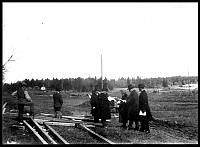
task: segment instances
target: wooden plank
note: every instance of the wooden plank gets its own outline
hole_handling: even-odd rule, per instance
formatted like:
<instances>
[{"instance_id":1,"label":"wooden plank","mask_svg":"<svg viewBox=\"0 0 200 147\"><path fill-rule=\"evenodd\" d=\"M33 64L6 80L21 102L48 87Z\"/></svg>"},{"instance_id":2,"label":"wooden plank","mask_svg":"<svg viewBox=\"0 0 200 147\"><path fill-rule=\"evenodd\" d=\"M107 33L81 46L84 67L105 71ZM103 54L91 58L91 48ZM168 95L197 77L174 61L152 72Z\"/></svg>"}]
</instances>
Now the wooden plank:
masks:
<instances>
[{"instance_id":1,"label":"wooden plank","mask_svg":"<svg viewBox=\"0 0 200 147\"><path fill-rule=\"evenodd\" d=\"M75 119L86 119L84 117L80 117L72 116L62 116L62 118ZM42 115L46 116L50 116L53 117L51 116L55 117L53 116L55 115L51 114L39 113Z\"/></svg>"},{"instance_id":2,"label":"wooden plank","mask_svg":"<svg viewBox=\"0 0 200 147\"><path fill-rule=\"evenodd\" d=\"M48 144L38 133L38 132L33 129L25 120L23 120L24 124L32 131L43 144Z\"/></svg>"},{"instance_id":3,"label":"wooden plank","mask_svg":"<svg viewBox=\"0 0 200 147\"><path fill-rule=\"evenodd\" d=\"M47 132L43 131L42 127L38 124L35 120L31 119L34 124L36 125L40 132L44 134L44 135L51 143L56 144L57 144L48 134Z\"/></svg>"},{"instance_id":4,"label":"wooden plank","mask_svg":"<svg viewBox=\"0 0 200 147\"><path fill-rule=\"evenodd\" d=\"M73 120L59 119L55 119L49 118L51 119L47 118L34 118L34 120L38 122L43 122L41 123L46 122L58 122L69 123L73 123L77 122L77 123L81 121L79 120Z\"/></svg>"},{"instance_id":5,"label":"wooden plank","mask_svg":"<svg viewBox=\"0 0 200 147\"><path fill-rule=\"evenodd\" d=\"M9 117L14 118L12 117L17 117L18 115L18 113L15 113L5 112L4 115L9 115ZM23 118L31 118L33 116L28 116L25 114L23 114Z\"/></svg>"},{"instance_id":6,"label":"wooden plank","mask_svg":"<svg viewBox=\"0 0 200 147\"><path fill-rule=\"evenodd\" d=\"M43 122L49 122L51 120L39 119L34 118L35 121L39 123L42 123L43 125Z\"/></svg>"},{"instance_id":7,"label":"wooden plank","mask_svg":"<svg viewBox=\"0 0 200 147\"><path fill-rule=\"evenodd\" d=\"M56 125L67 126L73 126L74 128L75 124L76 123L68 123L54 122L44 122L44 124L52 125Z\"/></svg>"},{"instance_id":8,"label":"wooden plank","mask_svg":"<svg viewBox=\"0 0 200 147\"><path fill-rule=\"evenodd\" d=\"M40 115L47 116L55 117L54 116L56 115L52 114L40 113Z\"/></svg>"},{"instance_id":9,"label":"wooden plank","mask_svg":"<svg viewBox=\"0 0 200 147\"><path fill-rule=\"evenodd\" d=\"M3 108L2 114L6 114L5 113L6 108Z\"/></svg>"},{"instance_id":10,"label":"wooden plank","mask_svg":"<svg viewBox=\"0 0 200 147\"><path fill-rule=\"evenodd\" d=\"M7 103L6 101L2 107L2 108L6 108L4 107L8 104Z\"/></svg>"},{"instance_id":11,"label":"wooden plank","mask_svg":"<svg viewBox=\"0 0 200 147\"><path fill-rule=\"evenodd\" d=\"M86 126L82 124L78 124L78 127L79 125L81 129L82 128L95 136L106 142L110 144L117 144L115 143L100 135L96 133L90 129L86 127Z\"/></svg>"},{"instance_id":12,"label":"wooden plank","mask_svg":"<svg viewBox=\"0 0 200 147\"><path fill-rule=\"evenodd\" d=\"M72 119L77 120L89 121L93 121L93 119L84 118L84 117L70 116L62 116L62 118L70 119L74 120ZM48 116L54 117L54 115L52 114L39 113L41 114L39 115Z\"/></svg>"},{"instance_id":13,"label":"wooden plank","mask_svg":"<svg viewBox=\"0 0 200 147\"><path fill-rule=\"evenodd\" d=\"M57 137L57 139L60 139L58 140L62 142L60 143L69 144L66 140L61 137L55 130L46 123L43 124L46 126L54 135L55 133L55 137Z\"/></svg>"},{"instance_id":14,"label":"wooden plank","mask_svg":"<svg viewBox=\"0 0 200 147\"><path fill-rule=\"evenodd\" d=\"M92 125L100 127L103 127L103 124L101 123L89 122L87 122L88 125Z\"/></svg>"},{"instance_id":15,"label":"wooden plank","mask_svg":"<svg viewBox=\"0 0 200 147\"><path fill-rule=\"evenodd\" d=\"M87 127L96 127L93 125L87 124L89 125L84 125Z\"/></svg>"},{"instance_id":16,"label":"wooden plank","mask_svg":"<svg viewBox=\"0 0 200 147\"><path fill-rule=\"evenodd\" d=\"M70 116L61 116L64 118L72 119L77 120L75 119L79 120L88 121L93 121L93 119L90 119L82 117Z\"/></svg>"}]
</instances>

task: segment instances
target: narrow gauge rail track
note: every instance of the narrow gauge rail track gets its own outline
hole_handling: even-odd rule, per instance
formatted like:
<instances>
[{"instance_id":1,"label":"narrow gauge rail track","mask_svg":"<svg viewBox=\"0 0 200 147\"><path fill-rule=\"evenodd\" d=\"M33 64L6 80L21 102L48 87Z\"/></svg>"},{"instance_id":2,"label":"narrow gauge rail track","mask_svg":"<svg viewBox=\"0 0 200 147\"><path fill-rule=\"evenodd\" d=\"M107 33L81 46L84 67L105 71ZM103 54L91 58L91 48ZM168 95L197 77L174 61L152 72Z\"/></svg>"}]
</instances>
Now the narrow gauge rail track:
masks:
<instances>
[{"instance_id":1,"label":"narrow gauge rail track","mask_svg":"<svg viewBox=\"0 0 200 147\"><path fill-rule=\"evenodd\" d=\"M69 142L70 142L70 144L103 144L115 144L115 143L102 136L95 132L90 129L90 127L94 127L94 125L90 125L79 123L78 123L74 125L68 125L70 126L64 125L58 127L57 125L56 125L52 127Z\"/></svg>"},{"instance_id":2,"label":"narrow gauge rail track","mask_svg":"<svg viewBox=\"0 0 200 147\"><path fill-rule=\"evenodd\" d=\"M57 125L59 124L59 122L48 122L39 123L35 120L31 118L28 119L23 121L27 128L32 131L42 144L70 144L67 140L69 139L70 141L69 137L65 139L56 131L49 125ZM77 130L78 130L79 133L84 132L84 136L86 139L88 134L89 135L88 137L95 140L95 142L102 143L111 144L115 144L115 143L102 136L95 132L90 129L89 126L92 126L90 125L84 124L80 122L76 123L73 124L75 125L69 123L63 124L65 123L60 123L62 126L68 127L66 126L72 127ZM91 139L89 143L93 143Z\"/></svg>"},{"instance_id":3,"label":"narrow gauge rail track","mask_svg":"<svg viewBox=\"0 0 200 147\"><path fill-rule=\"evenodd\" d=\"M47 124L43 123L43 125L37 123L34 119L30 118L26 120L23 120L24 123L27 128L32 131L35 135L40 141L43 144L70 144L62 138L54 129Z\"/></svg>"}]
</instances>

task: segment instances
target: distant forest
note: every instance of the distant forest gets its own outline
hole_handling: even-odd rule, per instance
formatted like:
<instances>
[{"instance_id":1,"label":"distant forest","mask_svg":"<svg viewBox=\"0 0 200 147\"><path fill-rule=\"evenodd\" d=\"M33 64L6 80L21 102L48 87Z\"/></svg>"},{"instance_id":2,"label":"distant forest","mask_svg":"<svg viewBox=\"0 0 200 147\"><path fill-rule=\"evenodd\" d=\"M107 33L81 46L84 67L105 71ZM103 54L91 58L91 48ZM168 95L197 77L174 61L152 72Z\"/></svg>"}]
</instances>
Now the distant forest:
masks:
<instances>
[{"instance_id":1,"label":"distant forest","mask_svg":"<svg viewBox=\"0 0 200 147\"><path fill-rule=\"evenodd\" d=\"M76 78L72 78L60 79L55 78L51 79L40 79L42 80L35 79L37 80L31 79L32 80L26 79L22 81L26 82L28 87L30 88L39 89L44 86L47 90L53 90L57 88L59 88L65 91L73 90L74 91L81 92L85 92L92 91L96 85L100 90L101 88L102 82L101 78L97 79L95 76L95 78L91 78L91 77L85 79L80 77ZM177 85L181 86L187 84L191 84L198 83L198 76L189 76L191 77L183 76L178 76L162 78L163 77L154 78L150 78L142 79L138 76L137 78L119 78L118 80L112 79L108 80L106 77L103 81L103 87L104 89L109 88L107 89L112 90L114 88L126 88L128 84L132 84L139 85L137 84L142 83L148 88L155 88L166 87L170 86ZM9 84L7 83L3 84L3 91L11 92L15 91L18 87L21 81L17 81L19 82Z\"/></svg>"}]
</instances>

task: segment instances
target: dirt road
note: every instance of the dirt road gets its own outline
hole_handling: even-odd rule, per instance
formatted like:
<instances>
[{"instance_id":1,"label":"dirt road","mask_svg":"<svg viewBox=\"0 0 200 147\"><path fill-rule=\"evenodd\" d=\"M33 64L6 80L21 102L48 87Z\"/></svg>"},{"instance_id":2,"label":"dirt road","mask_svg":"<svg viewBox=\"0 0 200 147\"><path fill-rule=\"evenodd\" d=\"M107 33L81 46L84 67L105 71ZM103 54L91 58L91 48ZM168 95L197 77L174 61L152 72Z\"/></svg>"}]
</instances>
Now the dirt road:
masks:
<instances>
[{"instance_id":1,"label":"dirt road","mask_svg":"<svg viewBox=\"0 0 200 147\"><path fill-rule=\"evenodd\" d=\"M127 139L131 141L130 142L138 144L198 144L198 141L196 140L190 140L189 137L185 135L181 132L176 130L174 130L168 127L161 126L157 126L153 124L151 124L150 128L151 132L150 134L146 134L141 132L136 132L136 136L132 137L130 137Z\"/></svg>"}]
</instances>

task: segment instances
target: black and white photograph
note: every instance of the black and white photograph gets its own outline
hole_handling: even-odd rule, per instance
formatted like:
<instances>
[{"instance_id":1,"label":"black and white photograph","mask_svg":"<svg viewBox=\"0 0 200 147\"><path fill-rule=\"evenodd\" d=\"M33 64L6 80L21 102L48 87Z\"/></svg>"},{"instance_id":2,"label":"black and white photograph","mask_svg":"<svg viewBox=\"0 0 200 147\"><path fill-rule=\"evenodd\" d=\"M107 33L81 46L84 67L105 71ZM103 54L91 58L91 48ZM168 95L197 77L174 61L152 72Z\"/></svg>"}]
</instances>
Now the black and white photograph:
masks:
<instances>
[{"instance_id":1,"label":"black and white photograph","mask_svg":"<svg viewBox=\"0 0 200 147\"><path fill-rule=\"evenodd\" d=\"M2 2L2 117L2 144L36 145L49 144L148 144L198 144L198 2Z\"/></svg>"}]
</instances>

